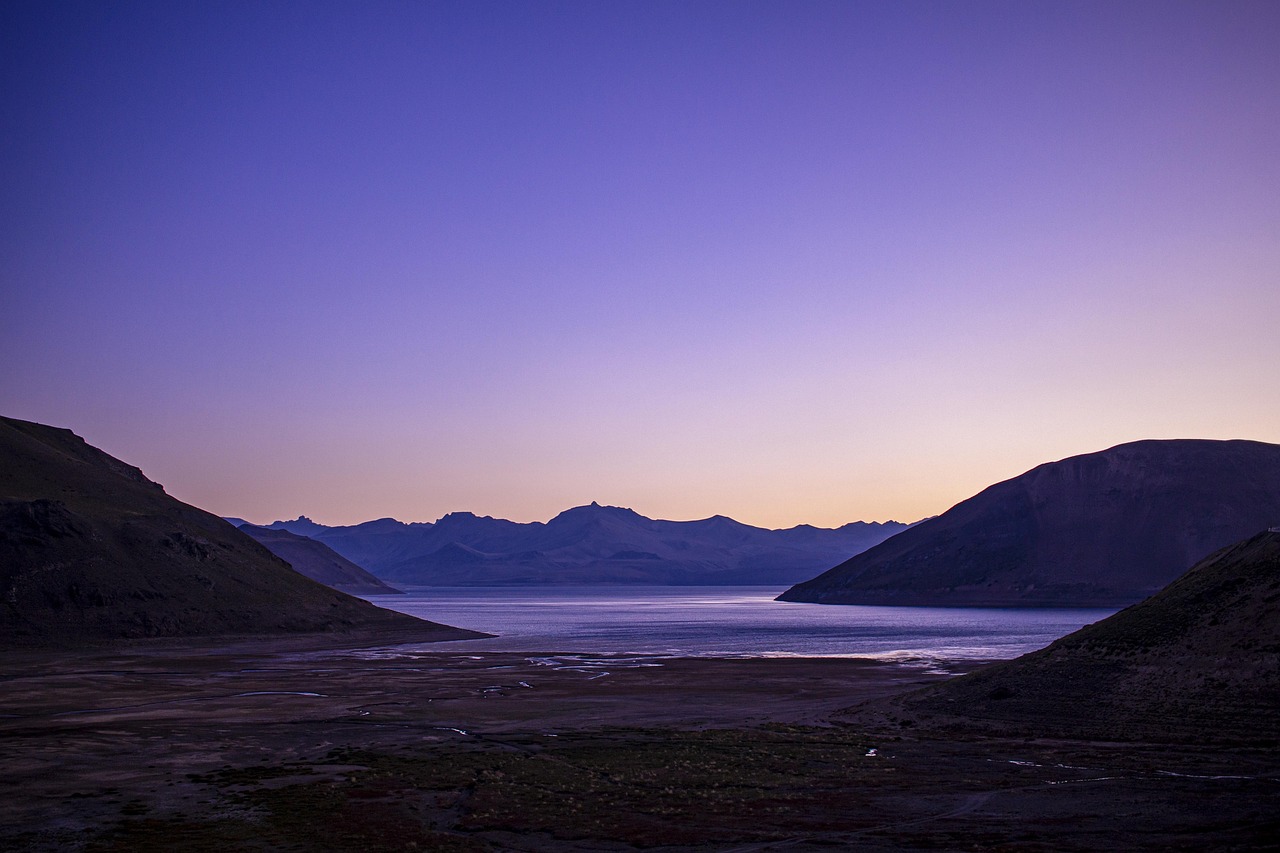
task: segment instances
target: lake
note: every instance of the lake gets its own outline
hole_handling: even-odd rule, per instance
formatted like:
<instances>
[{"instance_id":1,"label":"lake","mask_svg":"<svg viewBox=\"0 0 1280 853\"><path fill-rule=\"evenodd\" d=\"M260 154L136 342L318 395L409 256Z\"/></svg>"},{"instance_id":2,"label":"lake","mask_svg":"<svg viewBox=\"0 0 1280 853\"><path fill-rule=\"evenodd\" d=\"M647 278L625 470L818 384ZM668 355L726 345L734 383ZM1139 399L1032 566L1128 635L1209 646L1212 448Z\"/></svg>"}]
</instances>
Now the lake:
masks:
<instances>
[{"instance_id":1,"label":"lake","mask_svg":"<svg viewBox=\"0 0 1280 853\"><path fill-rule=\"evenodd\" d=\"M702 657L858 656L920 663L1011 658L1044 646L1059 637L1112 614L1113 610L1085 609L939 608L824 605L773 601L784 589L771 587L599 587L409 588L404 596L371 597L376 604L436 622L497 634L494 639L459 641L432 645L484 651L596 653Z\"/></svg>"}]
</instances>

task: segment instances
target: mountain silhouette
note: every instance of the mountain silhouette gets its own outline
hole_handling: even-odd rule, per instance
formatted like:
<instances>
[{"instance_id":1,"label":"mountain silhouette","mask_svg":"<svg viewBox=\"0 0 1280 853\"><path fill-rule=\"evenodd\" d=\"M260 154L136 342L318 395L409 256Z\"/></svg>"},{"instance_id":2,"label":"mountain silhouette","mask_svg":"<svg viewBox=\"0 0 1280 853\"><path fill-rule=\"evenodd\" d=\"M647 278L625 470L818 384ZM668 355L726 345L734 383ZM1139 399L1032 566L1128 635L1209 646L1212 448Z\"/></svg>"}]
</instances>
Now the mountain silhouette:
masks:
<instances>
[{"instance_id":1,"label":"mountain silhouette","mask_svg":"<svg viewBox=\"0 0 1280 853\"><path fill-rule=\"evenodd\" d=\"M304 577L257 542L219 518L174 499L138 469L91 446L70 431L10 418L0 418L0 636L5 642L73 645L131 638L322 633L384 637L389 641L457 639L479 635L381 609Z\"/></svg>"},{"instance_id":2,"label":"mountain silhouette","mask_svg":"<svg viewBox=\"0 0 1280 853\"><path fill-rule=\"evenodd\" d=\"M1158 591L1206 554L1280 521L1280 446L1253 441L1147 440L1041 465L1022 475L1003 482L785 592L781 600L841 604L938 606L1028 606L1117 607L1136 602Z\"/></svg>"},{"instance_id":3,"label":"mountain silhouette","mask_svg":"<svg viewBox=\"0 0 1280 853\"><path fill-rule=\"evenodd\" d=\"M308 519L275 522L267 526L310 536L383 579L392 582L429 585L475 585L572 583L693 584L791 584L908 528L907 524L855 522L833 530L804 525L779 531L753 527L722 516L693 521L653 520L627 508L591 504L568 509L546 522L521 523L463 512L449 513L434 523L403 523L389 518L356 525L319 529Z\"/></svg>"},{"instance_id":4,"label":"mountain silhouette","mask_svg":"<svg viewBox=\"0 0 1280 853\"><path fill-rule=\"evenodd\" d=\"M240 530L268 548L272 553L288 562L293 569L314 580L352 595L402 594L402 591L384 583L359 566L338 554L325 544L305 536L298 535L287 530L261 527L246 523L238 526Z\"/></svg>"},{"instance_id":5,"label":"mountain silhouette","mask_svg":"<svg viewBox=\"0 0 1280 853\"><path fill-rule=\"evenodd\" d=\"M881 714L904 725L998 728L1018 735L1117 739L1276 742L1276 713L1280 706L1280 529L1261 533L1211 555L1151 598L1060 639L1046 648L873 706Z\"/></svg>"}]
</instances>

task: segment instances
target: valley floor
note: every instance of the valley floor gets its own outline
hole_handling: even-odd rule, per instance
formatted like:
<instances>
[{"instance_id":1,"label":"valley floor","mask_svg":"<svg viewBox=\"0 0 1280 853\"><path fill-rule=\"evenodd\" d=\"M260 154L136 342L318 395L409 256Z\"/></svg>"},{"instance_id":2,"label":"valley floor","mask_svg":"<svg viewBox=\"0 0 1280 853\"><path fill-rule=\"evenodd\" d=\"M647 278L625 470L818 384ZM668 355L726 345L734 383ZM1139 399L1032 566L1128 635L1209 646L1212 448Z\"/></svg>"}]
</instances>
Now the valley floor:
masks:
<instances>
[{"instance_id":1,"label":"valley floor","mask_svg":"<svg viewBox=\"0 0 1280 853\"><path fill-rule=\"evenodd\" d=\"M945 673L858 659L694 659L450 651L447 644L356 650L312 648L294 644L161 645L87 654L12 653L0 664L0 849L40 851L663 850L958 850L1273 849L1280 830L1280 763L1275 750L1013 740L859 727L856 714L828 724L841 708L949 676Z\"/></svg>"}]
</instances>

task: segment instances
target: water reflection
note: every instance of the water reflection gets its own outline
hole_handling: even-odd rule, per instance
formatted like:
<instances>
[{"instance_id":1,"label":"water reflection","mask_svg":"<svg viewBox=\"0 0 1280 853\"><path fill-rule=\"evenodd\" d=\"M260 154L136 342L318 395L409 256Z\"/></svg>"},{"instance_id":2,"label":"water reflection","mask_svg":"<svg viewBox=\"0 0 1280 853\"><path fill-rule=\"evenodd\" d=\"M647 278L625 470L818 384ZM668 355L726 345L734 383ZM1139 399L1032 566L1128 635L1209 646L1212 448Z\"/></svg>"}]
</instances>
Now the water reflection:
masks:
<instances>
[{"instance_id":1,"label":"water reflection","mask_svg":"<svg viewBox=\"0 0 1280 853\"><path fill-rule=\"evenodd\" d=\"M410 588L407 595L373 599L377 604L434 621L496 634L497 638L433 644L435 649L607 654L753 657L796 656L861 656L944 667L945 661L1010 658L1043 646L1114 611L1093 609L932 608L832 606L774 601L782 589L753 587L660 587L626 588L601 586L563 588Z\"/></svg>"}]
</instances>

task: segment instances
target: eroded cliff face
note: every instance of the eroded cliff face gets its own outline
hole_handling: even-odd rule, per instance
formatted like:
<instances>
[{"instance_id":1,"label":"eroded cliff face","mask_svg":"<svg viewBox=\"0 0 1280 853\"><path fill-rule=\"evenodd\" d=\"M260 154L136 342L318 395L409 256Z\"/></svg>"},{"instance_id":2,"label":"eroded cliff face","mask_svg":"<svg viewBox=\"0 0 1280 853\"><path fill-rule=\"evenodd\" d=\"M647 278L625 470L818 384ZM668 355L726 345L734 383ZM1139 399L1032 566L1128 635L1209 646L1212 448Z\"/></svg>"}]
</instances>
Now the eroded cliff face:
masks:
<instances>
[{"instance_id":1,"label":"eroded cliff face","mask_svg":"<svg viewBox=\"0 0 1280 853\"><path fill-rule=\"evenodd\" d=\"M1206 554L1280 521L1280 446L1248 441L1167 440L1137 442L1044 465L991 488L786 592L783 599L827 603L959 606L1123 606L1152 595Z\"/></svg>"}]
</instances>

